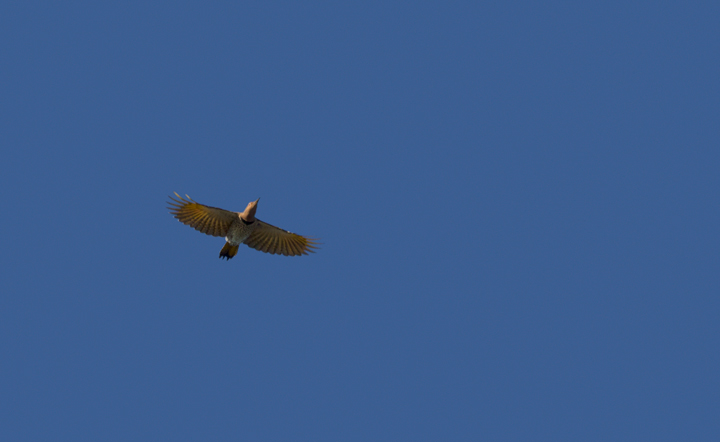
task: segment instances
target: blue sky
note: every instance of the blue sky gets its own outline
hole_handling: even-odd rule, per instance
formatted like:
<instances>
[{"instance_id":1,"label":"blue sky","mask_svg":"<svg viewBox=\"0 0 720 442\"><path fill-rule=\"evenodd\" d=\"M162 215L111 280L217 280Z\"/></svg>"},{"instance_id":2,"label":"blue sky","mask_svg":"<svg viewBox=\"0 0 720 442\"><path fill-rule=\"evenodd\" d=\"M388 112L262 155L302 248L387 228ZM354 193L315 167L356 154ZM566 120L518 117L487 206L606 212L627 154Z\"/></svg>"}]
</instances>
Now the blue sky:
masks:
<instances>
[{"instance_id":1,"label":"blue sky","mask_svg":"<svg viewBox=\"0 0 720 442\"><path fill-rule=\"evenodd\" d=\"M0 438L10 441L246 440L255 441L638 441L717 440L720 435L719 277L720 7L714 2L362 2L14 2L0 12L0 186L5 209L0 221ZM270 256L245 247L228 263L217 258L223 242L180 224L167 213L165 201L175 190L205 204L238 211L259 197L258 218L323 242L318 253L300 258Z\"/></svg>"}]
</instances>

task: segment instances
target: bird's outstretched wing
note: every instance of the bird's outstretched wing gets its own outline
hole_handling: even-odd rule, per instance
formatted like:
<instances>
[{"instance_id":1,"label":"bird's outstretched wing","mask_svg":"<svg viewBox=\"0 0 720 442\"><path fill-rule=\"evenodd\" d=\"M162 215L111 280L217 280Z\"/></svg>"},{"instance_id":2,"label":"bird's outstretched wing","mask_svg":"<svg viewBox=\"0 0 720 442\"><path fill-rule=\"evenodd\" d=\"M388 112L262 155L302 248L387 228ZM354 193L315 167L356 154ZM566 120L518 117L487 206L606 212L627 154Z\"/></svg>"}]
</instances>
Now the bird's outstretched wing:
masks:
<instances>
[{"instance_id":1,"label":"bird's outstretched wing","mask_svg":"<svg viewBox=\"0 0 720 442\"><path fill-rule=\"evenodd\" d=\"M258 225L244 242L250 247L263 252L288 256L294 256L305 255L309 252L313 254L318 244L315 239L302 236L276 227L256 219Z\"/></svg>"},{"instance_id":2,"label":"bird's outstretched wing","mask_svg":"<svg viewBox=\"0 0 720 442\"><path fill-rule=\"evenodd\" d=\"M222 237L226 236L231 223L238 217L237 213L218 208L208 206L194 202L188 195L185 199L176 193L177 198L170 196L170 201L168 202L170 213L174 215L181 223L188 225L199 231L209 235Z\"/></svg>"}]
</instances>

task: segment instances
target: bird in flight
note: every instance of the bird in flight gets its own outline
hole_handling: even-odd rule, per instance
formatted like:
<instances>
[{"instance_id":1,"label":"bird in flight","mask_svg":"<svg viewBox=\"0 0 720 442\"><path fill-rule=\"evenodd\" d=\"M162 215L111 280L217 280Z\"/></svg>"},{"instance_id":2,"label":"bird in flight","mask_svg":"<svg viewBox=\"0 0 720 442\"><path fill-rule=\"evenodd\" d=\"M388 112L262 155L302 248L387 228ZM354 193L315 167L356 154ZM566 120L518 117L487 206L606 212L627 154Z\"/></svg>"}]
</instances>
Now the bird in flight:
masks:
<instances>
[{"instance_id":1,"label":"bird in flight","mask_svg":"<svg viewBox=\"0 0 720 442\"><path fill-rule=\"evenodd\" d=\"M243 243L257 250L268 253L289 256L298 256L313 253L318 244L316 239L302 236L276 227L259 220L255 216L259 199L249 203L243 212L234 212L197 203L188 196L184 198L175 193L177 198L171 196L168 202L170 213L182 223L190 226L208 235L225 237L226 243L220 253L220 258L231 259L238 253L239 244Z\"/></svg>"}]
</instances>

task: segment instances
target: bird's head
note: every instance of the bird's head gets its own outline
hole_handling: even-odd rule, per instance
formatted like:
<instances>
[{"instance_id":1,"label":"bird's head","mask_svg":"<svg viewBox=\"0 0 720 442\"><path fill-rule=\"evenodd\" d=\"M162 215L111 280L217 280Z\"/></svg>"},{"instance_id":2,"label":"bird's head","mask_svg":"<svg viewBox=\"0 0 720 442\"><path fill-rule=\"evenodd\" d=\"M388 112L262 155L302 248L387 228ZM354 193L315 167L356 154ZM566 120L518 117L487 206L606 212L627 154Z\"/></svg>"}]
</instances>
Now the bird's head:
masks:
<instances>
[{"instance_id":1,"label":"bird's head","mask_svg":"<svg viewBox=\"0 0 720 442\"><path fill-rule=\"evenodd\" d=\"M246 221L251 222L255 220L255 215L259 198L258 199L254 201L249 203L244 211L241 215L242 219Z\"/></svg>"}]
</instances>

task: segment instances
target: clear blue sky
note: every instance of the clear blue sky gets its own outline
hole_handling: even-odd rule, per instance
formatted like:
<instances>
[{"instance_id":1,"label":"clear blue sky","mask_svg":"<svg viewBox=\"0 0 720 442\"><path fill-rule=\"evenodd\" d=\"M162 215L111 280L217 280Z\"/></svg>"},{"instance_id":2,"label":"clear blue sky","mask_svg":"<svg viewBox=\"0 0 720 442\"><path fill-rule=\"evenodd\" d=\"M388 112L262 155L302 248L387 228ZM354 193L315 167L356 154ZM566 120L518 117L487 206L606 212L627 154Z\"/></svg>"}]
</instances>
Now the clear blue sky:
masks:
<instances>
[{"instance_id":1,"label":"clear blue sky","mask_svg":"<svg viewBox=\"0 0 720 442\"><path fill-rule=\"evenodd\" d=\"M0 438L4 441L681 441L720 441L720 129L720 4L716 2L385 2L27 2L6 3L0 12L0 185L4 210L0 222ZM283 228L322 239L320 253L300 258L267 255L245 247L228 263L217 258L224 240L197 233L168 215L165 200L174 190L209 205L238 210L259 197L258 218Z\"/></svg>"}]
</instances>

